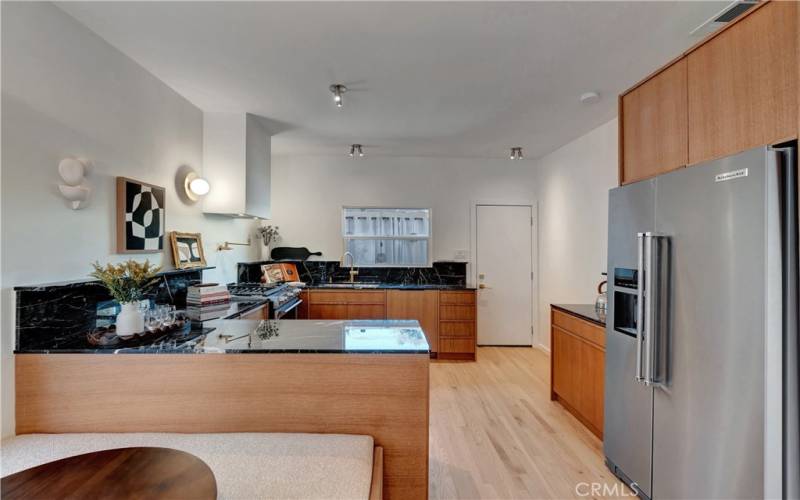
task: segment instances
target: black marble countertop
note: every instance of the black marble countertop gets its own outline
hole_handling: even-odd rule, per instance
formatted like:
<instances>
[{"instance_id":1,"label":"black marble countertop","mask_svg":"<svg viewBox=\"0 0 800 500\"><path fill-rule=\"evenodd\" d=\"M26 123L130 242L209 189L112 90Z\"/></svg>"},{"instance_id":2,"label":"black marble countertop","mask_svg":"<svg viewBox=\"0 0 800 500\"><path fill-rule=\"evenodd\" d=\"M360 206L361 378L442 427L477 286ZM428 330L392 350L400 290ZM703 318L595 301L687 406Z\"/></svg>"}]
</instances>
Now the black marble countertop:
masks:
<instances>
[{"instance_id":1,"label":"black marble countertop","mask_svg":"<svg viewBox=\"0 0 800 500\"><path fill-rule=\"evenodd\" d=\"M605 312L596 310L594 304L551 304L553 308L555 308L576 316L604 327L606 323L606 316Z\"/></svg>"},{"instance_id":2,"label":"black marble countertop","mask_svg":"<svg viewBox=\"0 0 800 500\"><path fill-rule=\"evenodd\" d=\"M475 287L471 287L441 284L427 284L411 283L407 284L401 283L375 283L364 282L351 285L348 283L312 283L306 284L305 288L311 289L344 290L394 289L409 290L475 290Z\"/></svg>"},{"instance_id":3,"label":"black marble countertop","mask_svg":"<svg viewBox=\"0 0 800 500\"><path fill-rule=\"evenodd\" d=\"M380 354L424 354L429 352L429 347L422 329L416 320L364 320L342 321L302 320L237 320L219 319L193 325L191 330L185 330L146 345L120 348L59 349L15 352L22 354L36 353L56 354L60 353L125 354L147 353L152 354L236 354L259 353L357 353Z\"/></svg>"}]
</instances>

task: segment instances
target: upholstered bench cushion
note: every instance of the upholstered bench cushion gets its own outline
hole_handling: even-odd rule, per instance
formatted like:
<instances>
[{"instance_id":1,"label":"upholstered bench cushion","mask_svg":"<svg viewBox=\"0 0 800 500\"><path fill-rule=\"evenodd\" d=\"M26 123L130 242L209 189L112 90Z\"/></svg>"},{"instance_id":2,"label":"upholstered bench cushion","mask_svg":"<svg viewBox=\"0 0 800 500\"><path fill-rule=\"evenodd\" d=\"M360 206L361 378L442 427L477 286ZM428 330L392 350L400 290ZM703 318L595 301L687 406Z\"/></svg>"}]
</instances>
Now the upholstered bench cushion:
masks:
<instances>
[{"instance_id":1,"label":"upholstered bench cushion","mask_svg":"<svg viewBox=\"0 0 800 500\"><path fill-rule=\"evenodd\" d=\"M215 475L219 499L368 499L370 491L373 455L373 439L369 436L324 434L255 433L205 434L183 434L134 433L130 434L46 434L20 435L3 441L0 447L0 477L59 459L94 451L124 447L143 446L155 446L177 449L193 454L207 463Z\"/></svg>"}]
</instances>

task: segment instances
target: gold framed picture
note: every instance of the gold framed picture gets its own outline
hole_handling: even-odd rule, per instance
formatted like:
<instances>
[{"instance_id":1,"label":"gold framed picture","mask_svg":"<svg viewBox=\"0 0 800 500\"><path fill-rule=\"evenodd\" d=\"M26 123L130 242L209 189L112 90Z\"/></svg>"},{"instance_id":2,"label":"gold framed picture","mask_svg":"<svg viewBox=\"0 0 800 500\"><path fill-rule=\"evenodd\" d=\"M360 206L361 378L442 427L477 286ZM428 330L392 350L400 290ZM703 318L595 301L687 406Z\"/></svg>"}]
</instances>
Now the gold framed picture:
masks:
<instances>
[{"instance_id":1,"label":"gold framed picture","mask_svg":"<svg viewBox=\"0 0 800 500\"><path fill-rule=\"evenodd\" d=\"M199 267L206 267L206 262L203 249L201 233L187 233L172 231L170 235L174 264L177 269L183 269Z\"/></svg>"}]
</instances>

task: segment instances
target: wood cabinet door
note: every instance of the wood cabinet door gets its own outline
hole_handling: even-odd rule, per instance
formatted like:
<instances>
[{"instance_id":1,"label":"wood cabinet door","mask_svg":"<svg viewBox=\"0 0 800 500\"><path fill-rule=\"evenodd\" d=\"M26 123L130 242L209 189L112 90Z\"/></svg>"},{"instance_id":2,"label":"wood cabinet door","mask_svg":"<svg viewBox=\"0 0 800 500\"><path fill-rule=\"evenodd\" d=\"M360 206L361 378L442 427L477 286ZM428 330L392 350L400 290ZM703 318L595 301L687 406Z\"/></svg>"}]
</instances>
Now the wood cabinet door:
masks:
<instances>
[{"instance_id":1,"label":"wood cabinet door","mask_svg":"<svg viewBox=\"0 0 800 500\"><path fill-rule=\"evenodd\" d=\"M362 319L366 320L371 319L385 319L385 304L346 304L346 319L357 320Z\"/></svg>"},{"instance_id":2,"label":"wood cabinet door","mask_svg":"<svg viewBox=\"0 0 800 500\"><path fill-rule=\"evenodd\" d=\"M689 54L688 61L689 164L693 164L730 155L748 149L789 139L798 136L798 3L793 1L773 1L764 5Z\"/></svg>"},{"instance_id":3,"label":"wood cabinet door","mask_svg":"<svg viewBox=\"0 0 800 500\"><path fill-rule=\"evenodd\" d=\"M563 404L594 433L602 439L604 411L604 361L605 353L602 348L580 337L557 326L552 326L552 390L558 397L559 401Z\"/></svg>"},{"instance_id":4,"label":"wood cabinet door","mask_svg":"<svg viewBox=\"0 0 800 500\"><path fill-rule=\"evenodd\" d=\"M688 162L687 70L687 63L684 57L629 92L620 97L620 183L625 184L656 176L685 166Z\"/></svg>"},{"instance_id":5,"label":"wood cabinet door","mask_svg":"<svg viewBox=\"0 0 800 500\"><path fill-rule=\"evenodd\" d=\"M604 395L604 350L586 342L581 342L577 369L580 373L581 386L579 391L580 396L577 408L584 417L597 433L602 434L603 430Z\"/></svg>"},{"instance_id":6,"label":"wood cabinet door","mask_svg":"<svg viewBox=\"0 0 800 500\"><path fill-rule=\"evenodd\" d=\"M311 303L309 306L309 319L322 319L343 320L348 319L348 306L345 304L321 304Z\"/></svg>"},{"instance_id":7,"label":"wood cabinet door","mask_svg":"<svg viewBox=\"0 0 800 500\"><path fill-rule=\"evenodd\" d=\"M301 292L299 298L303 301L297 308L297 318L302 320L309 319L309 291L305 290Z\"/></svg>"},{"instance_id":8,"label":"wood cabinet door","mask_svg":"<svg viewBox=\"0 0 800 500\"><path fill-rule=\"evenodd\" d=\"M451 354L467 355L474 354L475 350L475 343L474 339L454 338L447 338L443 337L439 339L439 352L443 354L453 353Z\"/></svg>"},{"instance_id":9,"label":"wood cabinet door","mask_svg":"<svg viewBox=\"0 0 800 500\"><path fill-rule=\"evenodd\" d=\"M582 342L574 336L554 326L552 330L553 376L553 387L559 398L575 409L579 411L580 391L580 379L579 366L582 346Z\"/></svg>"},{"instance_id":10,"label":"wood cabinet door","mask_svg":"<svg viewBox=\"0 0 800 500\"><path fill-rule=\"evenodd\" d=\"M439 334L439 292L435 290L388 290L386 301L386 319L413 319L418 321L426 336L431 352L438 352Z\"/></svg>"}]
</instances>

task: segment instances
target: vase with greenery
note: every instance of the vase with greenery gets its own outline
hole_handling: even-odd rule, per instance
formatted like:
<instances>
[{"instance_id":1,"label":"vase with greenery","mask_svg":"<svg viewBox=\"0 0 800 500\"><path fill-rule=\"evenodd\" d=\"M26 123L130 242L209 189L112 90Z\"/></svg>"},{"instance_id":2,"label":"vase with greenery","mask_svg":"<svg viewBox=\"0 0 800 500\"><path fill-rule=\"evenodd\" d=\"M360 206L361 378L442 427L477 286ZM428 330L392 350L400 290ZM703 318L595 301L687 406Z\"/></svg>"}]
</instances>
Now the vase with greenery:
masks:
<instances>
[{"instance_id":1,"label":"vase with greenery","mask_svg":"<svg viewBox=\"0 0 800 500\"><path fill-rule=\"evenodd\" d=\"M106 287L110 294L121 306L121 311L116 318L116 332L119 337L129 337L144 330L144 315L138 306L149 287L157 281L156 275L160 271L160 267L154 266L148 261L142 263L131 260L118 264L109 264L102 266L97 262L92 264L94 271L89 275L99 280Z\"/></svg>"},{"instance_id":2,"label":"vase with greenery","mask_svg":"<svg viewBox=\"0 0 800 500\"><path fill-rule=\"evenodd\" d=\"M280 238L279 230L278 226L267 225L258 227L258 234L262 240L264 247L262 250L262 258L266 260L270 259L270 244L273 242L277 242Z\"/></svg>"}]
</instances>

